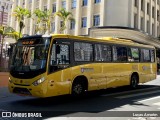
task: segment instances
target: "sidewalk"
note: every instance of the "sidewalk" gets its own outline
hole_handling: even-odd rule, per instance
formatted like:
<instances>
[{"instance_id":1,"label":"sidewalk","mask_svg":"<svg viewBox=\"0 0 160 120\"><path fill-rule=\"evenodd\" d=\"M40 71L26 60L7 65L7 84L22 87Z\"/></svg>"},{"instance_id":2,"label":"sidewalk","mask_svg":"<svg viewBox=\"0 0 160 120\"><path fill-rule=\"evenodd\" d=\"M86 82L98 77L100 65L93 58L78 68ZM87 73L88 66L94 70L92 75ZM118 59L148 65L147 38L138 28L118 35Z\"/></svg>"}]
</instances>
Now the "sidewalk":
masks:
<instances>
[{"instance_id":1,"label":"sidewalk","mask_svg":"<svg viewBox=\"0 0 160 120\"><path fill-rule=\"evenodd\" d=\"M8 82L9 74L8 72L0 72L0 87L7 87L8 86Z\"/></svg>"}]
</instances>

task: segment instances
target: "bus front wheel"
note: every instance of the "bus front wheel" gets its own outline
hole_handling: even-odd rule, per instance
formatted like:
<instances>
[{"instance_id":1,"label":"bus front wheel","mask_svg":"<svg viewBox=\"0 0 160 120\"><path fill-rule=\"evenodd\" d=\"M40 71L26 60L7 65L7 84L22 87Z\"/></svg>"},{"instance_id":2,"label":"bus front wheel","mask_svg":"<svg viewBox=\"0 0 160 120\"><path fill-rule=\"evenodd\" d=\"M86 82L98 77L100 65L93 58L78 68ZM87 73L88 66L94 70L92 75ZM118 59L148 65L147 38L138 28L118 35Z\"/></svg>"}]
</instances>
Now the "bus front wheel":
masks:
<instances>
[{"instance_id":1,"label":"bus front wheel","mask_svg":"<svg viewBox=\"0 0 160 120\"><path fill-rule=\"evenodd\" d=\"M130 85L132 89L136 89L138 85L138 80L139 82L138 77L136 74L133 74L131 77Z\"/></svg>"}]
</instances>

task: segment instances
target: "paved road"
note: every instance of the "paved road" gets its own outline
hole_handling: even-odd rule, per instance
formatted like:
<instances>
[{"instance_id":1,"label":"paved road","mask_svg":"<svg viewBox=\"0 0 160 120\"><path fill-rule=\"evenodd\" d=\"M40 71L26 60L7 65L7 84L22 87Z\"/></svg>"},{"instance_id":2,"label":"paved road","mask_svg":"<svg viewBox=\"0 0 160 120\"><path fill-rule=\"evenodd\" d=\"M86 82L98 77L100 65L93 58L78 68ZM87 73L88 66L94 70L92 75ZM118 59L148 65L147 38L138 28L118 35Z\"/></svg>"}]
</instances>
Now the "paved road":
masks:
<instances>
[{"instance_id":1,"label":"paved road","mask_svg":"<svg viewBox=\"0 0 160 120\"><path fill-rule=\"evenodd\" d=\"M7 72L0 72L0 87L4 87L5 85L5 88L8 84L9 73Z\"/></svg>"},{"instance_id":2,"label":"paved road","mask_svg":"<svg viewBox=\"0 0 160 120\"><path fill-rule=\"evenodd\" d=\"M157 113L160 117L160 76L157 76L159 77L155 80L139 86L140 87L136 90L131 90L130 88L126 87L98 91L90 92L87 97L77 99L70 96L69 95L49 98L42 98L44 99L31 97L19 96L15 95L8 92L7 88L3 87L4 88L0 88L0 111L10 111L14 112L17 111L21 113L24 112L39 112L43 114L41 115L45 118L42 119L56 119L60 120L62 119L71 120L76 118L77 119L81 119L75 117L82 117L87 120L91 118L88 117L92 117L92 120L106 119L117 120L159 120L160 118L155 117ZM152 117L143 117L139 115L143 114L144 115L145 113L150 114L154 113L155 115L152 115ZM131 116L135 116L138 115L138 117L133 117ZM61 117L65 117L66 118L61 118ZM44 115L46 115L46 117L43 116ZM43 112L46 111L45 113ZM141 112L144 111L146 112ZM124 117L127 116L129 117Z\"/></svg>"}]
</instances>

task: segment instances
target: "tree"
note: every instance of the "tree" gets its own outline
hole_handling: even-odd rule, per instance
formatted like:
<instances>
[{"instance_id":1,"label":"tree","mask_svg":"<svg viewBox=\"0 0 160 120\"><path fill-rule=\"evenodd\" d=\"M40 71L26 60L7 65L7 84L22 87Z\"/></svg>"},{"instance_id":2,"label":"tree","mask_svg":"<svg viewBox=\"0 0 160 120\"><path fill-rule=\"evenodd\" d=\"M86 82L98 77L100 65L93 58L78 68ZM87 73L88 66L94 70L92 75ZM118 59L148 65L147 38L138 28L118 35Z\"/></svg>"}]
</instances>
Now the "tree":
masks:
<instances>
[{"instance_id":1,"label":"tree","mask_svg":"<svg viewBox=\"0 0 160 120\"><path fill-rule=\"evenodd\" d=\"M35 30L37 34L38 31L43 31L45 34L47 31L47 34L51 34L50 33L51 20L55 17L51 14L53 13L49 10L45 11L41 11L40 9L36 9L34 12L34 13L37 18L37 22L36 23L37 25ZM45 26L41 27L39 26L40 22L41 23Z\"/></svg>"},{"instance_id":2,"label":"tree","mask_svg":"<svg viewBox=\"0 0 160 120\"><path fill-rule=\"evenodd\" d=\"M42 11L40 9L36 9L33 14L35 15L37 19L36 24L35 33L37 33L41 31L42 30L40 26L39 25L41 22L41 18L42 20L43 15Z\"/></svg>"},{"instance_id":3,"label":"tree","mask_svg":"<svg viewBox=\"0 0 160 120\"><path fill-rule=\"evenodd\" d=\"M15 31L12 27L6 26L0 26L0 33L2 38L1 41L1 55L0 53L1 57L2 57L3 46L4 42L4 38L7 36L9 36L15 38L17 41L17 39L19 35L19 33ZM20 33L20 35L21 35L21 34ZM1 59L2 59L2 58L1 58Z\"/></svg>"},{"instance_id":4,"label":"tree","mask_svg":"<svg viewBox=\"0 0 160 120\"><path fill-rule=\"evenodd\" d=\"M59 11L55 13L55 16L57 16L61 18L62 22L60 30L60 33L64 32L64 31L67 27L67 22L71 20L75 21L74 17L73 19L73 14L72 13L67 11L63 8L59 10Z\"/></svg>"},{"instance_id":5,"label":"tree","mask_svg":"<svg viewBox=\"0 0 160 120\"><path fill-rule=\"evenodd\" d=\"M13 15L17 18L19 26L19 39L20 37L20 36L24 27L25 27L24 22L25 17L26 18L30 18L31 16L31 12L29 10L18 6L17 8L16 6L16 10L15 8Z\"/></svg>"}]
</instances>

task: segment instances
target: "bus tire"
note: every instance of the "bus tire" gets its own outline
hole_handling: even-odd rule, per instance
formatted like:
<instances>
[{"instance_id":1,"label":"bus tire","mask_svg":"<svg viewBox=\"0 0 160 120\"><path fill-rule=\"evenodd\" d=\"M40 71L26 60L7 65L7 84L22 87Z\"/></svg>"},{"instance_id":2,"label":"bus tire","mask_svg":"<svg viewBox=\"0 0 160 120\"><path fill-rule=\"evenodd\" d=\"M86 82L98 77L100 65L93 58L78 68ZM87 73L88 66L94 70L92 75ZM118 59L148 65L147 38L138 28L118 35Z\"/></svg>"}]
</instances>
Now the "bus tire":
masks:
<instances>
[{"instance_id":1,"label":"bus tire","mask_svg":"<svg viewBox=\"0 0 160 120\"><path fill-rule=\"evenodd\" d=\"M136 89L138 85L139 81L139 78L137 74L133 74L131 77L130 85L132 89Z\"/></svg>"},{"instance_id":2,"label":"bus tire","mask_svg":"<svg viewBox=\"0 0 160 120\"><path fill-rule=\"evenodd\" d=\"M73 83L72 88L72 95L74 96L78 96L76 97L84 95L86 89L85 88L85 82L84 84L83 80L76 79Z\"/></svg>"}]
</instances>

